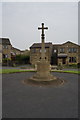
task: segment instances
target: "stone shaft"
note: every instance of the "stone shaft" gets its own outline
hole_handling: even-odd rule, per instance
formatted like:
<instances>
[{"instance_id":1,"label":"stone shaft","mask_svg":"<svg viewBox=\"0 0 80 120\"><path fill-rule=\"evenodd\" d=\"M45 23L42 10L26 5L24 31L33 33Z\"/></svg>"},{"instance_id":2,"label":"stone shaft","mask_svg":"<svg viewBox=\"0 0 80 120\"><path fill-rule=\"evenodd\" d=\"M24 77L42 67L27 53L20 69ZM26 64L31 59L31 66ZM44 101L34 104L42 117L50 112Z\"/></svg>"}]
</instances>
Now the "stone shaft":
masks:
<instances>
[{"instance_id":1,"label":"stone shaft","mask_svg":"<svg viewBox=\"0 0 80 120\"><path fill-rule=\"evenodd\" d=\"M44 23L42 23L42 27L40 28L39 26L38 30L42 29L41 40L42 38L42 40L41 53L41 60L44 61L45 59L45 40L44 42L45 38L44 29L48 29L48 27L44 27Z\"/></svg>"}]
</instances>

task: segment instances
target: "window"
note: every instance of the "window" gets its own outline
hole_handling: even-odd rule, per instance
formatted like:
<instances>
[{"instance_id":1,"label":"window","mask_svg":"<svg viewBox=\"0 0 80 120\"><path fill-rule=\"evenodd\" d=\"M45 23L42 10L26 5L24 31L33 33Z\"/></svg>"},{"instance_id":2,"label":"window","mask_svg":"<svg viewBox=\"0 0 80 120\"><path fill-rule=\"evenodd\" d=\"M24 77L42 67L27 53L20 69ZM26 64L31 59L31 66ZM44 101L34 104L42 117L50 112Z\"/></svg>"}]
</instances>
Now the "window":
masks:
<instances>
[{"instance_id":1,"label":"window","mask_svg":"<svg viewBox=\"0 0 80 120\"><path fill-rule=\"evenodd\" d=\"M58 50L54 49L54 53L58 52L56 51Z\"/></svg>"},{"instance_id":2,"label":"window","mask_svg":"<svg viewBox=\"0 0 80 120\"><path fill-rule=\"evenodd\" d=\"M41 53L41 48L40 51Z\"/></svg>"},{"instance_id":3,"label":"window","mask_svg":"<svg viewBox=\"0 0 80 120\"><path fill-rule=\"evenodd\" d=\"M36 51L36 49L32 49L32 53L35 53Z\"/></svg>"},{"instance_id":4,"label":"window","mask_svg":"<svg viewBox=\"0 0 80 120\"><path fill-rule=\"evenodd\" d=\"M76 61L76 57L69 57L69 62L71 63L75 63Z\"/></svg>"},{"instance_id":5,"label":"window","mask_svg":"<svg viewBox=\"0 0 80 120\"><path fill-rule=\"evenodd\" d=\"M7 54L3 54L3 58L8 58L8 55Z\"/></svg>"},{"instance_id":6,"label":"window","mask_svg":"<svg viewBox=\"0 0 80 120\"><path fill-rule=\"evenodd\" d=\"M64 53L64 48L60 48L60 53Z\"/></svg>"},{"instance_id":7,"label":"window","mask_svg":"<svg viewBox=\"0 0 80 120\"><path fill-rule=\"evenodd\" d=\"M74 50L72 48L69 48L69 53L70 53Z\"/></svg>"},{"instance_id":8,"label":"window","mask_svg":"<svg viewBox=\"0 0 80 120\"><path fill-rule=\"evenodd\" d=\"M72 61L70 56L69 58L69 62L71 62Z\"/></svg>"},{"instance_id":9,"label":"window","mask_svg":"<svg viewBox=\"0 0 80 120\"><path fill-rule=\"evenodd\" d=\"M76 53L77 52L77 48L69 48L69 53Z\"/></svg>"},{"instance_id":10,"label":"window","mask_svg":"<svg viewBox=\"0 0 80 120\"><path fill-rule=\"evenodd\" d=\"M40 54L42 51L42 49L40 49ZM46 49L44 51L46 54Z\"/></svg>"},{"instance_id":11,"label":"window","mask_svg":"<svg viewBox=\"0 0 80 120\"><path fill-rule=\"evenodd\" d=\"M77 52L77 48L73 48L73 52Z\"/></svg>"},{"instance_id":12,"label":"window","mask_svg":"<svg viewBox=\"0 0 80 120\"><path fill-rule=\"evenodd\" d=\"M8 55L6 53L5 58L8 58Z\"/></svg>"},{"instance_id":13,"label":"window","mask_svg":"<svg viewBox=\"0 0 80 120\"><path fill-rule=\"evenodd\" d=\"M46 49L43 51L46 52Z\"/></svg>"},{"instance_id":14,"label":"window","mask_svg":"<svg viewBox=\"0 0 80 120\"><path fill-rule=\"evenodd\" d=\"M9 47L7 45L3 45L3 49L7 49Z\"/></svg>"}]
</instances>

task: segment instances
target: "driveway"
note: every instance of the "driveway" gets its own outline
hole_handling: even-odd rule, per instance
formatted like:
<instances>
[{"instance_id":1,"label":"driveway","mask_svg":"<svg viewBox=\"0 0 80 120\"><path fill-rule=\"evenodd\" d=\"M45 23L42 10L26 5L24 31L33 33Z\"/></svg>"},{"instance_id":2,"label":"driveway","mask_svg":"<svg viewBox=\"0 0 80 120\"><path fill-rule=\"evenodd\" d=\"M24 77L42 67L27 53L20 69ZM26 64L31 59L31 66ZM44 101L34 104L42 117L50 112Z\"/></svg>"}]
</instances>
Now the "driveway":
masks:
<instances>
[{"instance_id":1,"label":"driveway","mask_svg":"<svg viewBox=\"0 0 80 120\"><path fill-rule=\"evenodd\" d=\"M3 73L3 77L2 81L3 81L2 85L3 89L2 93L3 97L2 104L2 114L3 118L77 118L78 116L78 75L74 74L62 73L51 72L56 76L59 77L67 81L67 82L63 83L65 84L61 86L54 86L56 87L51 86L51 87L34 86L23 84L23 82L22 81L32 76L33 76L34 72L26 72L24 73L4 74Z\"/></svg>"}]
</instances>

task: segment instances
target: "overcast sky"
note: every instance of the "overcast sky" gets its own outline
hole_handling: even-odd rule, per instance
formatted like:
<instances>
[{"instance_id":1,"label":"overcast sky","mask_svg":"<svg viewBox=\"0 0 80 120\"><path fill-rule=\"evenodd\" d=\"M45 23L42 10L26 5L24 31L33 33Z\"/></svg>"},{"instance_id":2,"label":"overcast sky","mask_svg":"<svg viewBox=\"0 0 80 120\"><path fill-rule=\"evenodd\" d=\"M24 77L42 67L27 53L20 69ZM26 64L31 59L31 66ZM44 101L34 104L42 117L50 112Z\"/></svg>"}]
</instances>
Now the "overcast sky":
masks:
<instances>
[{"instance_id":1,"label":"overcast sky","mask_svg":"<svg viewBox=\"0 0 80 120\"><path fill-rule=\"evenodd\" d=\"M27 3L29 2L16 2L18 3L12 2L13 3L6 2L6 3L4 2L2 6L2 37L7 37L10 39L11 43L13 46L22 50L29 49L30 46L34 43L42 42L41 41L40 35L41 33L38 29L39 25L40 27L42 22L44 22L45 26L47 26L49 29L45 31L46 36L45 41L48 42L52 42L53 44L57 43L55 44L63 43L70 40L71 41L75 43L78 43L78 3L76 2L70 2L72 3L64 2L43 2L41 3L33 2Z\"/></svg>"}]
</instances>

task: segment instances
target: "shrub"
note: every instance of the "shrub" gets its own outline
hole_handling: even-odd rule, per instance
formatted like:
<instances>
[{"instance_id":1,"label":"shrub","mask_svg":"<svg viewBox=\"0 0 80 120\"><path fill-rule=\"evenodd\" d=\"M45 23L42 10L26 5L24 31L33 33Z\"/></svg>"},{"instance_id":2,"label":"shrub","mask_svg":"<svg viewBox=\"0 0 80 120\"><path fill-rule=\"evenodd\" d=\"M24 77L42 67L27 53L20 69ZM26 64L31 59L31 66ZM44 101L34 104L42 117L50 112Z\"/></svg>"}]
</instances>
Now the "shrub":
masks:
<instances>
[{"instance_id":1,"label":"shrub","mask_svg":"<svg viewBox=\"0 0 80 120\"><path fill-rule=\"evenodd\" d=\"M29 64L30 62L30 56L24 55L17 55L15 59L16 63L19 64Z\"/></svg>"},{"instance_id":2,"label":"shrub","mask_svg":"<svg viewBox=\"0 0 80 120\"><path fill-rule=\"evenodd\" d=\"M78 62L77 67L80 68L80 63L79 64Z\"/></svg>"},{"instance_id":3,"label":"shrub","mask_svg":"<svg viewBox=\"0 0 80 120\"><path fill-rule=\"evenodd\" d=\"M8 58L3 58L2 61L2 65L5 66L10 66L11 62L12 61Z\"/></svg>"}]
</instances>

